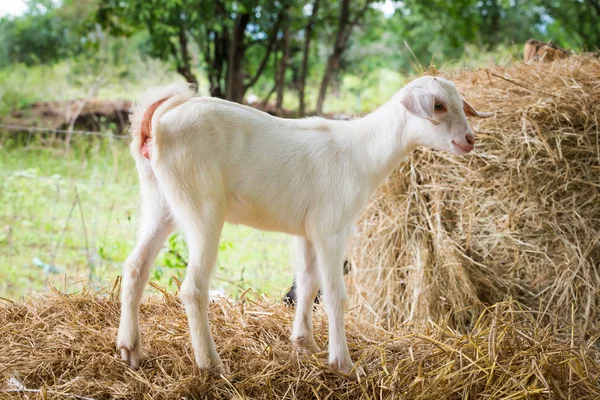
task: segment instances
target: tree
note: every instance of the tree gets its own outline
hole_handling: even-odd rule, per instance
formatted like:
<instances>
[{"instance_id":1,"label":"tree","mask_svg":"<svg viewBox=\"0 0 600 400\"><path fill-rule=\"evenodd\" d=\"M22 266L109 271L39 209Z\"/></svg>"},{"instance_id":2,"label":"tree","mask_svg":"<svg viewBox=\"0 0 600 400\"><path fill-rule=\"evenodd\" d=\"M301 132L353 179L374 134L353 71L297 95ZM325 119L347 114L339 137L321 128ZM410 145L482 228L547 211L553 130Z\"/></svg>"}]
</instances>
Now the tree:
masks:
<instances>
[{"instance_id":1,"label":"tree","mask_svg":"<svg viewBox=\"0 0 600 400\"><path fill-rule=\"evenodd\" d=\"M396 2L396 13L392 16L375 11L382 0L280 0L269 2L254 0L60 0L28 0L29 9L23 16L0 18L0 67L14 62L28 64L51 63L70 58L100 60L93 52L101 42L110 47L128 43L139 44L134 50L163 60L188 81L198 83L199 71L204 70L210 95L241 102L249 89L263 98L271 90L277 96L276 107L282 109L285 90L298 89L299 115L306 115L306 93L310 71L323 70L319 88L316 111L322 113L328 91L334 82L341 82L339 71L360 75L355 88L370 84L369 77L381 69L406 70L415 65L463 57L466 47L492 51L503 46L519 45L532 37L546 41L551 40L566 48L586 47L592 51L600 45L600 30L596 27L600 14L600 0L405 0ZM135 35L134 40L123 39Z\"/></svg>"},{"instance_id":2,"label":"tree","mask_svg":"<svg viewBox=\"0 0 600 400\"><path fill-rule=\"evenodd\" d=\"M282 52L282 56L277 69L276 80L276 109L281 112L282 109L285 84L285 75L288 63L289 58L290 46L290 28L289 24L284 28L281 42Z\"/></svg>"},{"instance_id":3,"label":"tree","mask_svg":"<svg viewBox=\"0 0 600 400\"><path fill-rule=\"evenodd\" d=\"M55 2L48 0L29 0L28 9L22 17L8 17L0 18L0 66L5 65L11 62L23 63L28 65L50 63L76 55L85 51L87 42L86 37L91 27L88 23L87 18L94 8L94 0L85 0L84 2L89 8L80 6L71 0L64 1L62 7L57 7ZM75 19L73 14L75 10L79 13Z\"/></svg>"},{"instance_id":4,"label":"tree","mask_svg":"<svg viewBox=\"0 0 600 400\"><path fill-rule=\"evenodd\" d=\"M107 0L101 7L98 14L98 20L114 34L130 35L139 30L149 31L152 55L164 60L174 63L176 70L187 80L192 83L198 83L190 51L193 43L200 51L209 82L211 95L238 102L242 101L247 90L255 84L263 72L271 56L281 21L282 10L287 6L287 1L275 2L259 5L257 0L235 1L218 0L214 1L198 0L149 1L145 0ZM249 58L258 59L258 62L248 62Z\"/></svg>"},{"instance_id":5,"label":"tree","mask_svg":"<svg viewBox=\"0 0 600 400\"><path fill-rule=\"evenodd\" d=\"M317 100L316 113L322 114L323 107L328 86L335 72L338 70L340 61L344 51L346 49L353 27L359 24L359 23L364 16L373 0L364 0L362 7L355 9L353 16L350 4L350 0L341 0L338 21L336 37L332 54L328 58L319 91L319 95Z\"/></svg>"},{"instance_id":6,"label":"tree","mask_svg":"<svg viewBox=\"0 0 600 400\"><path fill-rule=\"evenodd\" d=\"M563 1L553 0L538 0L537 4L541 6L547 14L543 27L549 36L553 38L560 45L564 47L585 47L589 50L595 50L600 48L600 31L598 22L600 19L600 0Z\"/></svg>"},{"instance_id":7,"label":"tree","mask_svg":"<svg viewBox=\"0 0 600 400\"><path fill-rule=\"evenodd\" d=\"M299 98L299 115L302 116L306 115L305 108L305 90L307 74L308 74L309 62L310 49L314 28L318 14L320 2L320 0L315 0L312 4L310 16L304 30L304 39L302 61L298 86Z\"/></svg>"}]
</instances>

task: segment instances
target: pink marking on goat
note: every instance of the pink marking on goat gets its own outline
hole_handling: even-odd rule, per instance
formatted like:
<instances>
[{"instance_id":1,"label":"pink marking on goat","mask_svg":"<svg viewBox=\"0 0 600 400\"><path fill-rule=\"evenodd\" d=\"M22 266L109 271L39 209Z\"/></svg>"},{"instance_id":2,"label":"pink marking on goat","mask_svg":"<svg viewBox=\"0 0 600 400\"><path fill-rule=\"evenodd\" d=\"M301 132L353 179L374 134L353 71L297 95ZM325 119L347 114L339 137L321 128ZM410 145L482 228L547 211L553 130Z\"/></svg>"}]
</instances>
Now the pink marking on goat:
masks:
<instances>
[{"instance_id":1,"label":"pink marking on goat","mask_svg":"<svg viewBox=\"0 0 600 400\"><path fill-rule=\"evenodd\" d=\"M152 118L155 111L159 106L165 102L169 98L165 98L158 101L149 106L143 116L141 124L141 146L140 151L143 157L150 160L150 146L148 141L151 137L152 123Z\"/></svg>"}]
</instances>

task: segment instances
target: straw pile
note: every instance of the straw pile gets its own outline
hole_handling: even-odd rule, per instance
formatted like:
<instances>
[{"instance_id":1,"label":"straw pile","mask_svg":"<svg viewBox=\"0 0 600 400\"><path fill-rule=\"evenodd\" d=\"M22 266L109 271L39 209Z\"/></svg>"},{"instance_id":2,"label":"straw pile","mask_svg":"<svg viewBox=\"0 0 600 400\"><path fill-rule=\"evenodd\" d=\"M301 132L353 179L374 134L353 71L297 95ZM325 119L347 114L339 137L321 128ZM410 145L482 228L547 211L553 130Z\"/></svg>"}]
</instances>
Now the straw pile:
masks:
<instances>
[{"instance_id":1,"label":"straw pile","mask_svg":"<svg viewBox=\"0 0 600 400\"><path fill-rule=\"evenodd\" d=\"M147 359L136 372L122 363L114 345L118 327L119 308L118 289L108 293L69 295L54 293L46 298L19 303L5 302L0 307L0 398L157 399L200 398L228 399L232 398L327 399L391 398L422 399L496 398L591 399L600 397L598 353L589 344L577 339L570 328L559 329L555 324L543 324L514 302L501 303L481 314L469 335L458 334L444 325L430 325L423 331L389 330L348 317L348 337L352 356L366 374L359 382L350 381L327 367L326 351L307 358L293 352L288 337L291 331L293 311L276 301L246 299L238 302L219 300L210 305L210 317L218 351L232 372L224 379L212 378L197 370L194 363L185 313L177 298L164 292L143 302L141 314L143 345ZM325 348L327 327L324 311L318 308L315 323L316 341Z\"/></svg>"},{"instance_id":2,"label":"straw pile","mask_svg":"<svg viewBox=\"0 0 600 400\"><path fill-rule=\"evenodd\" d=\"M476 71L463 71L448 77L455 81L462 95L479 110L496 112L495 117L487 120L470 120L478 138L475 154L462 157L425 150L416 152L394 173L369 205L359 224L360 234L354 246L354 300L364 314L376 320L386 319L390 324L434 320L454 309L451 327L470 329L485 304L493 304L509 295L534 309L568 316L573 304L578 330L596 335L600 329L600 59L575 56L554 63L516 64Z\"/></svg>"}]
</instances>

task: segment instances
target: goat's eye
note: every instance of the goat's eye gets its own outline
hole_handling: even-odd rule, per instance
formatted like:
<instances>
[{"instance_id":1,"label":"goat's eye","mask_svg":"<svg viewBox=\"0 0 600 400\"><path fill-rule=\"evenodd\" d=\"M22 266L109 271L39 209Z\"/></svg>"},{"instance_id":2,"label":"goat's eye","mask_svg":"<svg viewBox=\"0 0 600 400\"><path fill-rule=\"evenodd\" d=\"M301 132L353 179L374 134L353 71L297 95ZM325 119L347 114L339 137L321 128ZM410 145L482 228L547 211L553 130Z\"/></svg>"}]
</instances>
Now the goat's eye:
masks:
<instances>
[{"instance_id":1,"label":"goat's eye","mask_svg":"<svg viewBox=\"0 0 600 400\"><path fill-rule=\"evenodd\" d=\"M443 111L444 109L444 105L442 103L438 102L436 102L434 106L435 111Z\"/></svg>"}]
</instances>

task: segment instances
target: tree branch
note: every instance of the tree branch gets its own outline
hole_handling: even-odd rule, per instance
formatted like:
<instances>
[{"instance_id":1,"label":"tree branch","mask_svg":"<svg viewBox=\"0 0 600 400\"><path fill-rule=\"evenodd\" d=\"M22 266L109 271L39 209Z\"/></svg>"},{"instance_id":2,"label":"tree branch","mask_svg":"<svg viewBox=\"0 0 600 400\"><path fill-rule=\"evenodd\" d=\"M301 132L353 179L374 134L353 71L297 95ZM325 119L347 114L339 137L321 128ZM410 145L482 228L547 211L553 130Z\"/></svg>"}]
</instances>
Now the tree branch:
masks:
<instances>
[{"instance_id":1,"label":"tree branch","mask_svg":"<svg viewBox=\"0 0 600 400\"><path fill-rule=\"evenodd\" d=\"M598 15L599 17L600 15L600 2L597 0L589 0L589 2L595 10Z\"/></svg>"},{"instance_id":2,"label":"tree branch","mask_svg":"<svg viewBox=\"0 0 600 400\"><path fill-rule=\"evenodd\" d=\"M320 0L314 0L312 8L312 13L305 27L305 35L303 49L303 54L299 82L299 112L300 116L305 116L305 95L306 79L308 72L308 65L311 41L313 32L313 28L315 24L318 13L319 5Z\"/></svg>"},{"instance_id":3,"label":"tree branch","mask_svg":"<svg viewBox=\"0 0 600 400\"><path fill-rule=\"evenodd\" d=\"M356 13L355 18L349 21L349 26L351 30L353 28L352 27L360 24L360 20L363 18L367 11L370 5L373 1L374 0L367 0L364 5L358 13Z\"/></svg>"},{"instance_id":4,"label":"tree branch","mask_svg":"<svg viewBox=\"0 0 600 400\"><path fill-rule=\"evenodd\" d=\"M261 75L269 59L276 41L277 34L282 17L278 16L277 20L269 38L267 46L267 50L265 55L261 61L257 70L255 74L245 86L245 90L253 86Z\"/></svg>"},{"instance_id":5,"label":"tree branch","mask_svg":"<svg viewBox=\"0 0 600 400\"><path fill-rule=\"evenodd\" d=\"M176 61L176 66L177 72L183 76L188 82L198 85L198 81L195 75L192 73L189 60L189 55L187 47L187 39L184 26L181 25L178 32L179 52L175 45L169 40L169 47L172 54ZM180 61L179 55L182 57Z\"/></svg>"},{"instance_id":6,"label":"tree branch","mask_svg":"<svg viewBox=\"0 0 600 400\"><path fill-rule=\"evenodd\" d=\"M270 39L267 40L264 39L260 40L253 40L247 43L246 48L249 48L255 45L264 43L269 41Z\"/></svg>"}]
</instances>

